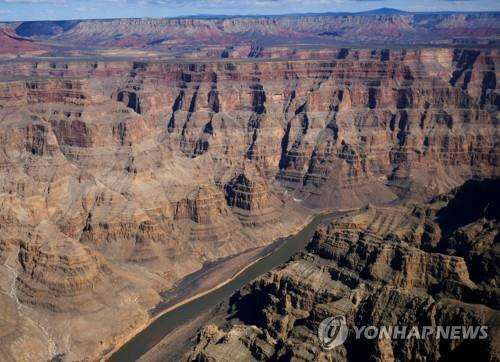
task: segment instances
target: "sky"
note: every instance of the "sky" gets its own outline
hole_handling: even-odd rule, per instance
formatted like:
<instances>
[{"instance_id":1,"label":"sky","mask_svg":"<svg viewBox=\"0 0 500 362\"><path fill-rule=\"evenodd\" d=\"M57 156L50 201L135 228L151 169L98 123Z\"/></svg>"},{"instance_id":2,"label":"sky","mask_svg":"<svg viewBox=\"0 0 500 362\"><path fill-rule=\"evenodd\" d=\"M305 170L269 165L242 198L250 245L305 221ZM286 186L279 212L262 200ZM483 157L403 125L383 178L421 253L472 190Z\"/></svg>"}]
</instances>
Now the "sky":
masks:
<instances>
[{"instance_id":1,"label":"sky","mask_svg":"<svg viewBox=\"0 0 500 362\"><path fill-rule=\"evenodd\" d=\"M247 1L239 0L0 0L0 21L52 20L73 19L99 18L140 17L171 17L187 15L210 14L244 15L253 14L276 14L318 12L334 12L341 11L356 12L386 7L395 8L408 11L500 11L500 0L332 0L251 0Z\"/></svg>"}]
</instances>

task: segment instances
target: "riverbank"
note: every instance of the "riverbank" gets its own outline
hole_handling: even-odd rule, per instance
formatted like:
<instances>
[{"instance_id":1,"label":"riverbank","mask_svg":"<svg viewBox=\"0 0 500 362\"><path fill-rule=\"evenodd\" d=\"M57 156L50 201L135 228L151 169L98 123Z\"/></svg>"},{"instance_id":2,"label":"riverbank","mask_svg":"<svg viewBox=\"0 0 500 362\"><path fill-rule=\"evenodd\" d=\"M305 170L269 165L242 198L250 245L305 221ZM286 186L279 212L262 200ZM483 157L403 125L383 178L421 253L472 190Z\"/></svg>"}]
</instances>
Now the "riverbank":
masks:
<instances>
[{"instance_id":1,"label":"riverbank","mask_svg":"<svg viewBox=\"0 0 500 362\"><path fill-rule=\"evenodd\" d=\"M297 227L293 236L279 239L272 244L280 243L277 248L263 256L249 263L231 277L207 290L201 291L180 302L165 308L162 312L154 317L140 330L128 341L116 346L104 359L112 361L135 360L153 347L176 328L199 315L233 293L243 285L285 261L292 255L306 244L319 223L359 209L350 209L348 210L341 210L328 214L324 212L308 216L302 224L302 228ZM175 310L177 313L169 313Z\"/></svg>"},{"instance_id":2,"label":"riverbank","mask_svg":"<svg viewBox=\"0 0 500 362\"><path fill-rule=\"evenodd\" d=\"M192 301L224 286L257 262L263 258L271 254L277 249L281 247L286 239L298 233L303 229L317 216L327 213L328 211L323 210L319 213L313 213L305 216L303 222L294 228L287 234L275 240L266 246L249 250L234 256L210 263L205 266L201 269L183 278L173 289L163 294L165 301L158 304L151 312L151 318L145 323L141 324L131 331L127 336L116 343L112 349L108 350L106 354L100 358L100 361L113 361L112 356L125 345L136 336L165 314L170 312Z\"/></svg>"}]
</instances>

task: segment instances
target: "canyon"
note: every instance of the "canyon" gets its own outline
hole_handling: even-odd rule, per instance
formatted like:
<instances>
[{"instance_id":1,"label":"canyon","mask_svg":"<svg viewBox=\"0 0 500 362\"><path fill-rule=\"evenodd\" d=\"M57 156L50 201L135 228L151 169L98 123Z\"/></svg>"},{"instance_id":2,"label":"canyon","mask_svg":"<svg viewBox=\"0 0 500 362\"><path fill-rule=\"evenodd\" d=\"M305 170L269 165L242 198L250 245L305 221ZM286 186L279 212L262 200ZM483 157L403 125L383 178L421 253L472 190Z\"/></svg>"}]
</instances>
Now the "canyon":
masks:
<instances>
[{"instance_id":1,"label":"canyon","mask_svg":"<svg viewBox=\"0 0 500 362\"><path fill-rule=\"evenodd\" d=\"M192 275L224 261L241 258L234 272L251 262L277 239L300 231L318 212L362 208L361 214L318 229L307 251L246 287L231 302L242 324L227 327L212 325L204 328L186 359L219 360L226 351L237 350L246 358L326 358L314 343L312 332L321 316L346 303L348 317L372 321L408 318L415 308L423 315L451 322L455 308L466 311L463 318L488 322L498 317L495 253L498 239L498 216L491 215L492 204L469 198L483 207L479 216L453 226L444 209L475 183L490 179L489 190L498 190L499 162L498 126L500 95L497 80L500 56L496 46L332 47L297 52L281 43L282 48L246 48L240 53L185 51L180 59L93 57L24 57L0 61L0 307L0 360L100 360L146 326L169 292L177 292ZM18 35L8 32L11 41L31 44L27 51L59 48L64 42L107 44L109 33L97 38L103 27L121 31L113 21L78 21L51 26L49 34L17 23ZM418 348L423 356L436 346L369 345L374 355L404 357ZM239 18L235 20L167 20L174 24L224 24L225 34L257 19ZM481 22L489 35L499 33L491 24L496 14L463 18L463 24ZM157 28L154 21L127 19L125 27L133 23ZM280 26L297 27L288 17L274 22ZM338 351L344 357L356 352L355 344ZM393 313L380 315L380 305L393 305ZM488 356L497 356L495 340L488 344ZM185 297L204 291L190 286ZM215 274L207 289L221 282ZM436 299L447 301L429 309ZM255 308L254 319L244 314ZM313 25L329 30L323 23ZM455 347L446 345L446 354Z\"/></svg>"},{"instance_id":2,"label":"canyon","mask_svg":"<svg viewBox=\"0 0 500 362\"><path fill-rule=\"evenodd\" d=\"M429 203L411 203L389 207L368 206L358 215L345 217L319 226L306 250L295 255L289 262L259 278L230 297L225 323L207 324L198 334L195 346L185 359L191 361L230 361L233 356L246 361L274 360L319 361L368 359L381 361L432 360L449 360L465 358L476 358L484 361L497 359L499 355L499 321L496 255L500 215L496 206L500 200L498 180L470 181L451 192L432 199ZM483 325L488 327L488 338L463 340L431 337L402 339L374 338L355 338L354 326L466 326ZM350 330L345 343L330 350L322 348L317 337L318 325L324 318L341 314L347 319Z\"/></svg>"}]
</instances>

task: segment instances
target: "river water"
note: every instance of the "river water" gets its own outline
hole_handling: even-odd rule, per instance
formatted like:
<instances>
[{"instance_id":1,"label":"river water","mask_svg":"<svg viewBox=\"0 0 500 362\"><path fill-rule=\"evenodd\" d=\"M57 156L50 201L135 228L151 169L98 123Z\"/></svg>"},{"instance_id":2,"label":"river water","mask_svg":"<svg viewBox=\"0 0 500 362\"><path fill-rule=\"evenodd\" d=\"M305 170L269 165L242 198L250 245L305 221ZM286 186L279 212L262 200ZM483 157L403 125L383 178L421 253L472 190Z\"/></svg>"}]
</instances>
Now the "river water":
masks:
<instances>
[{"instance_id":1,"label":"river water","mask_svg":"<svg viewBox=\"0 0 500 362\"><path fill-rule=\"evenodd\" d=\"M316 215L311 222L298 233L285 239L279 248L250 266L239 275L223 286L182 305L164 314L159 317L110 356L109 361L135 361L158 343L167 335L177 327L185 323L218 304L244 285L250 282L256 278L289 260L291 256L303 249L310 240L318 224L340 217L349 212L336 212L328 214Z\"/></svg>"}]
</instances>

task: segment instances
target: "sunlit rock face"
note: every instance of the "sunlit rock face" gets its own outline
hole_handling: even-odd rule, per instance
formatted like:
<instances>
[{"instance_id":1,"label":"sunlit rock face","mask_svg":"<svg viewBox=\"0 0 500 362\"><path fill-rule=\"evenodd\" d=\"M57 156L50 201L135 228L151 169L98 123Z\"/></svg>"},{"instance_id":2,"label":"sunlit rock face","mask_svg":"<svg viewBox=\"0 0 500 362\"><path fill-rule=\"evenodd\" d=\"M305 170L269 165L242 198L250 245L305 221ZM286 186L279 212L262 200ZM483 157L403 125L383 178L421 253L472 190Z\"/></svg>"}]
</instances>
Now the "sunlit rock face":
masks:
<instances>
[{"instance_id":1,"label":"sunlit rock face","mask_svg":"<svg viewBox=\"0 0 500 362\"><path fill-rule=\"evenodd\" d=\"M0 63L0 234L1 289L7 293L0 302L19 319L0 321L14 330L37 324L25 340L13 331L8 343L0 343L0 352L8 359L22 359L24 355L12 346L19 343L31 344L42 360L63 352L70 359L97 358L149 319L148 310L161 300L159 292L170 289L182 278L211 262L270 244L272 240L295 231L306 222L311 211L305 208L342 209L389 202L401 196L422 200L446 192L473 177L498 177L498 88L495 80L500 57L495 49L332 49L328 60L168 61L15 61ZM419 262L417 268L401 256L401 246L380 254L380 262L392 259L413 279L393 276L389 270L373 270L373 276L404 287L425 287L448 274L469 288L463 262L450 258L441 259L412 250L409 255ZM424 224L420 244L429 250L440 243L431 224ZM368 240L365 249L375 248L377 241ZM492 269L474 259L486 274ZM83 332L98 324L98 334ZM468 275L474 284L481 273ZM465 236L482 230L463 230ZM368 267L358 259L356 268ZM449 245L464 242L458 238Z\"/></svg>"},{"instance_id":2,"label":"sunlit rock face","mask_svg":"<svg viewBox=\"0 0 500 362\"><path fill-rule=\"evenodd\" d=\"M284 204L273 196L267 183L264 178L251 171L245 170L234 177L225 185L226 197L227 203L243 224L257 226L263 225L277 221L281 215L280 209Z\"/></svg>"},{"instance_id":3,"label":"sunlit rock face","mask_svg":"<svg viewBox=\"0 0 500 362\"><path fill-rule=\"evenodd\" d=\"M498 348L499 289L496 284L494 248L498 241L500 213L492 206L500 200L499 180L469 181L450 193L434 198L430 203L410 203L398 206L370 206L353 215L319 226L305 251L297 254L288 262L257 279L233 295L229 300L229 308L225 320L219 317L201 329L198 334L196 346L184 356L187 361L220 360L229 353L248 360L265 360L350 361L374 356L382 361L407 360L418 358L435 360L467 356L489 360L498 358L500 352ZM416 326L420 332L425 327L464 326L473 330L485 325L487 333L481 338L437 338L433 335L425 338L366 338L362 332L360 339L356 339L353 326L358 328L407 326L408 330ZM350 332L345 343L330 350L322 348L317 334L318 326L323 319L340 315L345 316Z\"/></svg>"}]
</instances>

